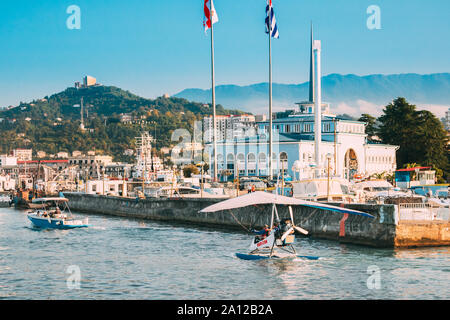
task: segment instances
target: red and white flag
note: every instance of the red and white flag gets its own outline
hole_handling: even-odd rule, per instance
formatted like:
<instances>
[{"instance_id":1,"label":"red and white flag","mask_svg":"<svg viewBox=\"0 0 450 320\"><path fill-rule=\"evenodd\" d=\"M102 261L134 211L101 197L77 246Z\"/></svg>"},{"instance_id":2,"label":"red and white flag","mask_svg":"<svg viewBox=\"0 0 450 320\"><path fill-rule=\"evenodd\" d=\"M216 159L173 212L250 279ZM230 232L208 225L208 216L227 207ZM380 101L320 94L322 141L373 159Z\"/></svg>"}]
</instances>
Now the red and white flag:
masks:
<instances>
[{"instance_id":1,"label":"red and white flag","mask_svg":"<svg viewBox=\"0 0 450 320\"><path fill-rule=\"evenodd\" d=\"M205 33L210 27L211 29L212 24L218 22L218 16L216 12L214 7L213 0L205 0L204 3L204 11L205 15L203 24L205 29Z\"/></svg>"}]
</instances>

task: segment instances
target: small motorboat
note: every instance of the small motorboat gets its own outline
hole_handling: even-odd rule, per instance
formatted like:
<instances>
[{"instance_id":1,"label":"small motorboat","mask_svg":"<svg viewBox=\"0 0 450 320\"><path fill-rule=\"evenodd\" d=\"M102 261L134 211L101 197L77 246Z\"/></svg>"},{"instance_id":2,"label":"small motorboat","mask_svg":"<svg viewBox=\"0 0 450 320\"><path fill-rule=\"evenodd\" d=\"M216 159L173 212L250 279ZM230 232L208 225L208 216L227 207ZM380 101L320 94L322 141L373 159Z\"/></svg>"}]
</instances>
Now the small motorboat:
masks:
<instances>
[{"instance_id":1,"label":"small motorboat","mask_svg":"<svg viewBox=\"0 0 450 320\"><path fill-rule=\"evenodd\" d=\"M67 198L59 197L55 197L53 198L40 198L32 200L34 204L41 204L40 208L34 210L27 215L28 219L32 222L34 226L41 228L69 229L89 227L88 218L82 219L74 219L69 208Z\"/></svg>"}]
</instances>

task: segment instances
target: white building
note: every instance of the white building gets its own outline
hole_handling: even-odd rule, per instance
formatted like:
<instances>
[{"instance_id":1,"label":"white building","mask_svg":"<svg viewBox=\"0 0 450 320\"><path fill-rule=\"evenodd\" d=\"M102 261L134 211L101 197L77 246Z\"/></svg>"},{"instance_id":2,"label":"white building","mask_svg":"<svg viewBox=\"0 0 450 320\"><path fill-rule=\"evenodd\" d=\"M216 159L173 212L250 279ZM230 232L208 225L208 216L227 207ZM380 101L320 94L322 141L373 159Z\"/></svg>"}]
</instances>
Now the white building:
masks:
<instances>
[{"instance_id":1,"label":"white building","mask_svg":"<svg viewBox=\"0 0 450 320\"><path fill-rule=\"evenodd\" d=\"M16 185L16 181L13 179L8 175L4 176L0 175L0 192L6 191L10 191L15 190Z\"/></svg>"},{"instance_id":2,"label":"white building","mask_svg":"<svg viewBox=\"0 0 450 320\"><path fill-rule=\"evenodd\" d=\"M64 159L68 159L69 157L69 153L67 152L58 152L56 156L58 158Z\"/></svg>"},{"instance_id":3,"label":"white building","mask_svg":"<svg viewBox=\"0 0 450 320\"><path fill-rule=\"evenodd\" d=\"M104 179L106 180L89 180L85 186L84 185L85 190L82 190L89 194L111 195L116 196L127 196L127 182L122 180L110 180Z\"/></svg>"},{"instance_id":4,"label":"white building","mask_svg":"<svg viewBox=\"0 0 450 320\"><path fill-rule=\"evenodd\" d=\"M444 126L447 131L450 131L450 109L449 107L448 111L445 112L445 115Z\"/></svg>"},{"instance_id":5,"label":"white building","mask_svg":"<svg viewBox=\"0 0 450 320\"><path fill-rule=\"evenodd\" d=\"M312 79L310 83L310 101L299 103L298 112L286 118L274 119L272 123L273 140L272 157L269 156L269 120L257 122L257 134L247 134L242 137L229 137L217 143L217 153L218 175L221 180L232 180L238 174L242 176L270 176L269 163L271 157L274 178L282 172L301 179L325 176L329 173L333 176L339 176L349 180L361 176L369 176L375 173L393 173L396 169L396 151L399 146L376 144L368 141L365 132L365 122L353 121L338 118L329 112L329 106L321 101L320 55L321 47L320 41L314 41L311 47L313 56L311 69ZM209 158L213 162L213 144L209 143L207 147ZM213 171L214 165L211 161L209 166Z\"/></svg>"},{"instance_id":6,"label":"white building","mask_svg":"<svg viewBox=\"0 0 450 320\"><path fill-rule=\"evenodd\" d=\"M243 136L243 130L247 130L255 125L255 115L250 115L245 114L243 115L216 115L216 119L217 141L229 139L239 136ZM204 137L205 143L212 142L213 140L213 134L214 130L213 125L213 116L203 118L203 123Z\"/></svg>"},{"instance_id":7,"label":"white building","mask_svg":"<svg viewBox=\"0 0 450 320\"><path fill-rule=\"evenodd\" d=\"M18 161L31 161L32 159L32 149L22 149L18 148L20 149L14 149L12 152L12 156L17 158Z\"/></svg>"},{"instance_id":8,"label":"white building","mask_svg":"<svg viewBox=\"0 0 450 320\"><path fill-rule=\"evenodd\" d=\"M91 86L96 85L96 78L95 78L91 76L85 76L83 79L83 83L84 87L88 87Z\"/></svg>"},{"instance_id":9,"label":"white building","mask_svg":"<svg viewBox=\"0 0 450 320\"><path fill-rule=\"evenodd\" d=\"M9 166L17 166L17 164L18 158L14 156L2 155L0 155L0 167Z\"/></svg>"}]
</instances>

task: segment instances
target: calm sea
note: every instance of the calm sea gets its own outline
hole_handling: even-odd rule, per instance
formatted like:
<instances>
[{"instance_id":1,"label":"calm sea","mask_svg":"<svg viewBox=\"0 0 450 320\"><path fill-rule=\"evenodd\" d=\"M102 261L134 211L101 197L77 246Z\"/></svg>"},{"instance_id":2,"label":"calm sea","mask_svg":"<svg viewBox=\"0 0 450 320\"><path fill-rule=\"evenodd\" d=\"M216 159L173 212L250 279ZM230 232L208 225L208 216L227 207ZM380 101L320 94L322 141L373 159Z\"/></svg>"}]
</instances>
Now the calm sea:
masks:
<instances>
[{"instance_id":1,"label":"calm sea","mask_svg":"<svg viewBox=\"0 0 450 320\"><path fill-rule=\"evenodd\" d=\"M299 254L321 256L317 261L299 259L283 261L243 261L235 257L236 252L246 253L251 237L245 233L229 232L213 229L94 215L89 216L92 227L78 230L42 230L33 228L24 211L0 207L0 299L450 299L450 247L401 250L377 249L306 238L297 238L295 246Z\"/></svg>"}]
</instances>

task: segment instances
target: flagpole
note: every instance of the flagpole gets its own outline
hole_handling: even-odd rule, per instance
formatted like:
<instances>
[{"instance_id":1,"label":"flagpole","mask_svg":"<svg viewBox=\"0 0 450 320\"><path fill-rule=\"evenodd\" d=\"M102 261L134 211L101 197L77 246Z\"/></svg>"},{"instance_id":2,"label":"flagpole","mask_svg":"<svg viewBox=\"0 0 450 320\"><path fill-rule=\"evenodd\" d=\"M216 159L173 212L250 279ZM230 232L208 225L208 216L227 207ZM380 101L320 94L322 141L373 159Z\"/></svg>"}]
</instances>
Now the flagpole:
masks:
<instances>
[{"instance_id":1,"label":"flagpole","mask_svg":"<svg viewBox=\"0 0 450 320\"><path fill-rule=\"evenodd\" d=\"M272 158L272 146L273 142L272 125L272 64L271 49L272 23L269 18L269 35L268 33L269 41L269 178L271 181L273 177Z\"/></svg>"},{"instance_id":2,"label":"flagpole","mask_svg":"<svg viewBox=\"0 0 450 320\"><path fill-rule=\"evenodd\" d=\"M217 135L216 130L217 132L216 123L216 113L215 90L215 79L214 56L214 42L213 23L214 25L213 18L214 12L211 12L211 59L212 69L211 67L212 75L212 96L213 118L213 145L214 151L213 149L214 157L213 161L214 163L214 180L216 183L217 179L217 172L218 168L217 163Z\"/></svg>"}]
</instances>

